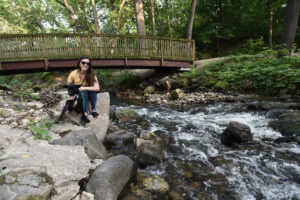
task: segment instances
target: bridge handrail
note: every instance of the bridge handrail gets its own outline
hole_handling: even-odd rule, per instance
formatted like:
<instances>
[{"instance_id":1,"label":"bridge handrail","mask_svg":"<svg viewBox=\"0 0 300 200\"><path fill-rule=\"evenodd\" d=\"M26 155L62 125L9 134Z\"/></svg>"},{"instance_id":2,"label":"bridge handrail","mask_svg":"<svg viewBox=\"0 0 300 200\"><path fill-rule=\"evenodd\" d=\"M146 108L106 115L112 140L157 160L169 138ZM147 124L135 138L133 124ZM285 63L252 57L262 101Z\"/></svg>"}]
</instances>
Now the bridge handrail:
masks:
<instances>
[{"instance_id":1,"label":"bridge handrail","mask_svg":"<svg viewBox=\"0 0 300 200\"><path fill-rule=\"evenodd\" d=\"M7 61L17 61L41 59L49 60L54 59L62 59L77 58L85 55L94 58L120 58L155 59L153 58L176 60L195 60L195 40L172 38L150 36L128 35L93 34L86 34L50 33L48 34L4 34L0 35L0 62Z\"/></svg>"}]
</instances>

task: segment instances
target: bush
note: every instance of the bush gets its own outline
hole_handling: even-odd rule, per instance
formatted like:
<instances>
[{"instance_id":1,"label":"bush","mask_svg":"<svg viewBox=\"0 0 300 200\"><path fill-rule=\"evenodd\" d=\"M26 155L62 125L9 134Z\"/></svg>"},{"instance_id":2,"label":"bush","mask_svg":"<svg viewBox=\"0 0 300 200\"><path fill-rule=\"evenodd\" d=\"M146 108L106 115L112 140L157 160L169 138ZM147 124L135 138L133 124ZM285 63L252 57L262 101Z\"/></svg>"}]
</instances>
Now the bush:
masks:
<instances>
[{"instance_id":1,"label":"bush","mask_svg":"<svg viewBox=\"0 0 300 200\"><path fill-rule=\"evenodd\" d=\"M286 93L300 95L300 57L284 57L280 58L270 57L246 56L236 56L222 62L212 64L205 67L204 69L184 74L188 77L193 77L197 76L201 79L205 80L205 87L212 89L227 89L242 92L254 92L265 95L278 95L283 91Z\"/></svg>"}]
</instances>

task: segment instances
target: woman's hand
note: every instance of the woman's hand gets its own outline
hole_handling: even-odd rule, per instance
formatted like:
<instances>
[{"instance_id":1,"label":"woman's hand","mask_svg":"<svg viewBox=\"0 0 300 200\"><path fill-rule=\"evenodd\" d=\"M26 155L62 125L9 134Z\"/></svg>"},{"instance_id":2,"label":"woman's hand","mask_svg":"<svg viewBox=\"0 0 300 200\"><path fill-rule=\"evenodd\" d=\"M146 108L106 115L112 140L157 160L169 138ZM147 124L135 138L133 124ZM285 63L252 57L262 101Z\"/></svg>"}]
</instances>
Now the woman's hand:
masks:
<instances>
[{"instance_id":1,"label":"woman's hand","mask_svg":"<svg viewBox=\"0 0 300 200\"><path fill-rule=\"evenodd\" d=\"M88 90L87 87L81 87L78 89L81 93L81 91Z\"/></svg>"}]
</instances>

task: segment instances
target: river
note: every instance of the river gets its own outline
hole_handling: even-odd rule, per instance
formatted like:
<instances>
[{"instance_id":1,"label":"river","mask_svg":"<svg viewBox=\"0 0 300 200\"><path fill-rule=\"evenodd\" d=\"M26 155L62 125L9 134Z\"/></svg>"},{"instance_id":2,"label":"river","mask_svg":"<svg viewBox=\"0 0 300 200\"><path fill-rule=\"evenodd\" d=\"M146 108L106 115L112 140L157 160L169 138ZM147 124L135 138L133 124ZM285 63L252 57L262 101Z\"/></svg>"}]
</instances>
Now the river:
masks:
<instances>
[{"instance_id":1,"label":"river","mask_svg":"<svg viewBox=\"0 0 300 200\"><path fill-rule=\"evenodd\" d=\"M158 165L150 166L145 169L138 169L146 172L150 176L158 176L164 178L170 186L170 191L174 191L180 195L179 199L190 199L235 200L253 200L257 199L276 200L291 199L296 200L300 199L300 146L295 143L287 143L275 144L273 140L282 136L280 132L272 129L268 123L274 119L275 113L283 111L282 109L256 110L250 109L243 103L221 103L213 105L194 107L181 111L161 105L138 106L122 103L111 106L112 112L116 109L132 109L138 112L141 119L121 126L140 137L147 132L151 131L161 136L168 142L164 152L165 160ZM220 136L230 121L237 121L250 127L255 143L251 145L243 145L237 148L225 147L220 140ZM168 192L163 194L153 191L146 191L147 196L139 199L168 199ZM292 109L284 109L285 112L299 112Z\"/></svg>"}]
</instances>

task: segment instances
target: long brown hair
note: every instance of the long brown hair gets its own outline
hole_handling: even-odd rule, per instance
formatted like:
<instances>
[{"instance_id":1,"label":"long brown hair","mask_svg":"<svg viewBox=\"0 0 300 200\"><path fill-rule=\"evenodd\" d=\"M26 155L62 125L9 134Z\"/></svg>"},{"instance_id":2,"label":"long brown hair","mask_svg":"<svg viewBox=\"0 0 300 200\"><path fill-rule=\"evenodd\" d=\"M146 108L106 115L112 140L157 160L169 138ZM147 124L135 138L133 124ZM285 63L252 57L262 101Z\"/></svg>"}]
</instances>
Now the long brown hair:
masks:
<instances>
[{"instance_id":1,"label":"long brown hair","mask_svg":"<svg viewBox=\"0 0 300 200\"><path fill-rule=\"evenodd\" d=\"M87 71L86 70L85 80L88 84L89 86L93 86L94 82L96 81L95 77L95 73L90 61L89 57L85 56L84 56L80 58L79 58L77 62L77 66L79 71L81 70L80 65L81 60L85 59L89 59L90 63L90 65Z\"/></svg>"}]
</instances>

